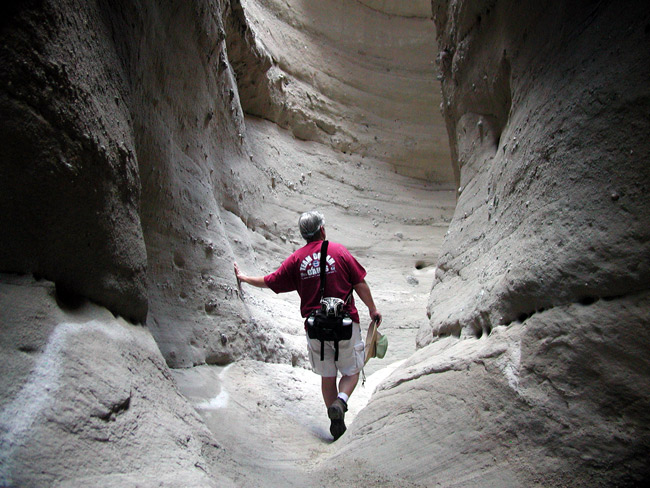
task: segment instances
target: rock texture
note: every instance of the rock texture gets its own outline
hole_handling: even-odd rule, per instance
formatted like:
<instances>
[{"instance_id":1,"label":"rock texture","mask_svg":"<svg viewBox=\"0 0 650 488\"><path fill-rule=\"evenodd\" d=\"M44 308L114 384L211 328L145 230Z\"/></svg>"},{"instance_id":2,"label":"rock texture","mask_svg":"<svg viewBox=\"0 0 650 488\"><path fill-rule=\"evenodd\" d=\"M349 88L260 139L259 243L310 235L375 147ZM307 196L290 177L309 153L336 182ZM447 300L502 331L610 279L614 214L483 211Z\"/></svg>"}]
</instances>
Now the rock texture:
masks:
<instances>
[{"instance_id":1,"label":"rock texture","mask_svg":"<svg viewBox=\"0 0 650 488\"><path fill-rule=\"evenodd\" d=\"M55 282L60 290L88 298L131 320L147 323L169 364L179 367L207 362L224 363L247 354L261 359L288 355L251 348L250 335L274 342L273 333L248 331L248 313L239 300L232 279L232 252L223 221L253 222L260 198L243 198L250 186L239 176L243 166L249 182L258 177L248 169L250 153L243 138L244 124L235 81L226 53L219 2L178 2L170 5L133 3L71 2L25 3L10 9L2 31L2 132L0 218L6 234L0 245L0 269L6 272L31 273Z\"/></svg>"},{"instance_id":2,"label":"rock texture","mask_svg":"<svg viewBox=\"0 0 650 488\"><path fill-rule=\"evenodd\" d=\"M236 173L251 161L242 137L243 115L236 99L233 73L226 56L219 2L46 2L4 6L1 35L1 78L0 221L4 234L0 247L0 266L2 287L0 312L3 352L8 364L2 401L2 483L17 486L38 486L56 481L121 486L127 484L208 486L219 481L208 464L218 453L206 430L176 390L166 365L185 366L207 362L222 363L243 356L292 362L292 349L276 347L281 334L255 326L238 296L232 273L233 254L224 227L224 218L236 233L247 233L248 212L258 206L257 199L242 199L247 187ZM88 299L105 309L84 315L83 327L70 326L79 321L65 312L66 303L82 303ZM13 293L15 274L33 274L48 284L22 285L19 304ZM148 328L129 327L111 314L147 324ZM25 424L14 414L25 407L30 412ZM21 338L34 336L26 346ZM60 364L52 375L45 371Z\"/></svg>"},{"instance_id":3,"label":"rock texture","mask_svg":"<svg viewBox=\"0 0 650 488\"><path fill-rule=\"evenodd\" d=\"M635 486L649 479L650 366L646 353L649 340L649 140L650 10L643 2L425 1L374 0L274 1L232 0L113 1L43 0L4 5L0 27L0 345L4 365L0 403L0 484L11 486L304 486L310 483L326 486ZM299 212L316 207L326 211L328 236L347 245L366 267L390 337L389 368L371 362L368 390L355 391L348 416L349 430L337 443L328 444L326 414L318 398L318 379L308 373L296 298L236 286L231 267L235 258L249 273L268 273L301 242L295 227ZM449 184L457 188L458 203L443 245L454 197Z\"/></svg>"},{"instance_id":4,"label":"rock texture","mask_svg":"<svg viewBox=\"0 0 650 488\"><path fill-rule=\"evenodd\" d=\"M232 272L233 253L227 228L234 227L236 233L246 233L246 223L255 228L254 215L262 202L249 182L260 177L250 167L250 151L244 138L245 127L234 78L227 56L219 2L175 2L172 6L144 3L130 12L115 11L119 39L138 39L124 46L132 85L133 132L142 184L140 213L148 260L147 289L149 300L147 323L170 367L184 367L206 363L224 364L245 355L262 359L275 355L252 346L251 336L260 342L277 340L252 327L246 310L239 299Z\"/></svg>"},{"instance_id":5,"label":"rock texture","mask_svg":"<svg viewBox=\"0 0 650 488\"><path fill-rule=\"evenodd\" d=\"M84 2L41 3L30 2L3 8L0 84L0 226L4 234L0 244L0 270L7 272L28 272L40 275L75 293L86 296L132 320L144 321L147 313L145 276L146 254L139 215L140 182L133 137L128 80L104 12L95 5Z\"/></svg>"},{"instance_id":6,"label":"rock texture","mask_svg":"<svg viewBox=\"0 0 650 488\"><path fill-rule=\"evenodd\" d=\"M469 2L434 2L442 80L444 113L460 178L457 207L442 250L428 306L430 322L418 332L419 351L391 376L355 422L349 445L331 463L350 467L357 460L370 458L377 469L400 474L430 486L636 486L649 479L650 365L647 354L649 315L649 171L650 141L644 134L649 132L650 8L643 2ZM381 453L374 446L392 438L394 451Z\"/></svg>"},{"instance_id":7,"label":"rock texture","mask_svg":"<svg viewBox=\"0 0 650 488\"><path fill-rule=\"evenodd\" d=\"M457 210L440 260L429 309L432 327L421 332L419 341L423 345L444 334L480 335L493 327L527 317L540 310L576 302L588 303L601 298L613 298L645 291L650 286L647 213L650 206L648 193L650 140L638 136L648 129L646 113L649 92L644 82L650 73L647 63L650 50L643 47L650 34L646 28L649 10L638 3L629 5L620 13L616 2L594 5L586 2L569 6L536 5L516 7L501 2L479 8L471 5L437 6L441 49L439 57L442 71L445 113L453 149L461 175ZM458 308L455 295L462 286L466 306Z\"/></svg>"},{"instance_id":8,"label":"rock texture","mask_svg":"<svg viewBox=\"0 0 650 488\"><path fill-rule=\"evenodd\" d=\"M2 312L2 330L0 348L4 364L0 408L0 485L5 486L35 487L40 486L197 486L235 486L216 469L220 449L196 413L174 387L169 371L151 334L144 328L116 318L105 309L84 301L72 301L58 293L51 281L3 275L0 287L0 308Z\"/></svg>"},{"instance_id":9,"label":"rock texture","mask_svg":"<svg viewBox=\"0 0 650 488\"><path fill-rule=\"evenodd\" d=\"M354 2L335 0L300 2L240 0L232 2L232 14L226 24L229 57L235 70L243 109L247 113L273 121L292 132L299 139L318 141L344 152L375 158L390 163L402 174L424 178L440 183L453 182L453 174L449 165L449 148L444 136L444 123L439 114L440 95L436 79L434 29L429 2ZM398 36L385 35L390 32L401 32Z\"/></svg>"}]
</instances>

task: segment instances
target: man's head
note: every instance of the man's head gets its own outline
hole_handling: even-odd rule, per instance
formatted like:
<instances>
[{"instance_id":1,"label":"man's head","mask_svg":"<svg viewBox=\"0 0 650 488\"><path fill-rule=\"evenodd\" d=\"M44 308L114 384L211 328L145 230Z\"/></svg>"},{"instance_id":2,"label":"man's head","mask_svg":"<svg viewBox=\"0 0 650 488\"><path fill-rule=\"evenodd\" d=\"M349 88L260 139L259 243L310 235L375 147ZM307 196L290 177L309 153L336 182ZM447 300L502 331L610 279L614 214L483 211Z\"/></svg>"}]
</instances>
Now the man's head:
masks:
<instances>
[{"instance_id":1,"label":"man's head","mask_svg":"<svg viewBox=\"0 0 650 488\"><path fill-rule=\"evenodd\" d=\"M321 238L321 230L325 222L324 217L320 212L314 210L302 214L299 219L299 228L302 236L308 243Z\"/></svg>"}]
</instances>

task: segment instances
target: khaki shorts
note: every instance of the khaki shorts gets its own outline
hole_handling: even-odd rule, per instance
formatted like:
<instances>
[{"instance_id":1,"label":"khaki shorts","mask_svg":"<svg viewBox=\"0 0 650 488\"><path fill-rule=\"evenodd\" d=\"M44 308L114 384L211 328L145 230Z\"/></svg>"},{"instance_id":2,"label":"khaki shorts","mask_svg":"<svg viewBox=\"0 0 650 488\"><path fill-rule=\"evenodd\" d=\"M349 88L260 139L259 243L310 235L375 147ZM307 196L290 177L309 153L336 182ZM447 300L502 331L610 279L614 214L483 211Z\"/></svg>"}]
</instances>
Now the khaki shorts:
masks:
<instances>
[{"instance_id":1,"label":"khaki shorts","mask_svg":"<svg viewBox=\"0 0 650 488\"><path fill-rule=\"evenodd\" d=\"M309 357L313 371L323 377L336 377L338 372L345 376L351 376L360 372L364 365L365 355L364 349L365 345L361 337L361 331L359 323L353 323L353 329L352 336L350 340L339 341L339 360L334 362L335 354L335 343L332 341L326 341L324 347L324 359L320 361L321 344L320 340L307 337Z\"/></svg>"}]
</instances>

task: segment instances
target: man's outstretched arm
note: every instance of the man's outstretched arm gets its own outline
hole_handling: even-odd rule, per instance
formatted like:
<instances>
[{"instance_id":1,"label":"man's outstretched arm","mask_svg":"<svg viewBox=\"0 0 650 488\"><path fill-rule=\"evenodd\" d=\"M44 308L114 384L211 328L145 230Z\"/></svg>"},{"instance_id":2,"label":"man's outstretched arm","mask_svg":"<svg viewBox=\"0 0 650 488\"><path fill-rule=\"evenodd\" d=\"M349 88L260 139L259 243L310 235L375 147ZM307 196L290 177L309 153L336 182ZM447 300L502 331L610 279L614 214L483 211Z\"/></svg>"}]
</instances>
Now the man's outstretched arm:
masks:
<instances>
[{"instance_id":1,"label":"man's outstretched arm","mask_svg":"<svg viewBox=\"0 0 650 488\"><path fill-rule=\"evenodd\" d=\"M374 303L370 289L368 285L365 280L364 280L359 283L353 287L355 291L360 298L368 308L371 319L375 320L378 327L381 323L382 319L382 315L377 309Z\"/></svg>"},{"instance_id":2,"label":"man's outstretched arm","mask_svg":"<svg viewBox=\"0 0 650 488\"><path fill-rule=\"evenodd\" d=\"M238 280L260 288L268 288L264 280L264 276L249 276L242 274L237 264L238 263L234 263L234 268L235 274Z\"/></svg>"}]
</instances>

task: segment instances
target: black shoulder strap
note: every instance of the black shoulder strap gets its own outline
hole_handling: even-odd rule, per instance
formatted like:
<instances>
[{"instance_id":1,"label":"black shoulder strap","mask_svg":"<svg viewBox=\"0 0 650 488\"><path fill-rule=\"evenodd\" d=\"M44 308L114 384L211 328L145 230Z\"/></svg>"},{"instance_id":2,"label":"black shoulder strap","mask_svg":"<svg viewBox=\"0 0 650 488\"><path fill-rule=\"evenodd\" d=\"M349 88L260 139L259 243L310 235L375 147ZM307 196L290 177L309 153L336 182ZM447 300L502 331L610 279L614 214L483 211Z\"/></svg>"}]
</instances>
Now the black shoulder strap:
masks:
<instances>
[{"instance_id":1,"label":"black shoulder strap","mask_svg":"<svg viewBox=\"0 0 650 488\"><path fill-rule=\"evenodd\" d=\"M328 241L324 240L322 243L320 257L320 288L321 300L325 295L326 273L327 254Z\"/></svg>"},{"instance_id":2,"label":"black shoulder strap","mask_svg":"<svg viewBox=\"0 0 650 488\"><path fill-rule=\"evenodd\" d=\"M321 248L320 261L321 265L320 270L320 289L321 299L325 297L326 272L327 258L328 240L323 240ZM352 288L344 300L345 303L348 304L353 294L354 288Z\"/></svg>"}]
</instances>

